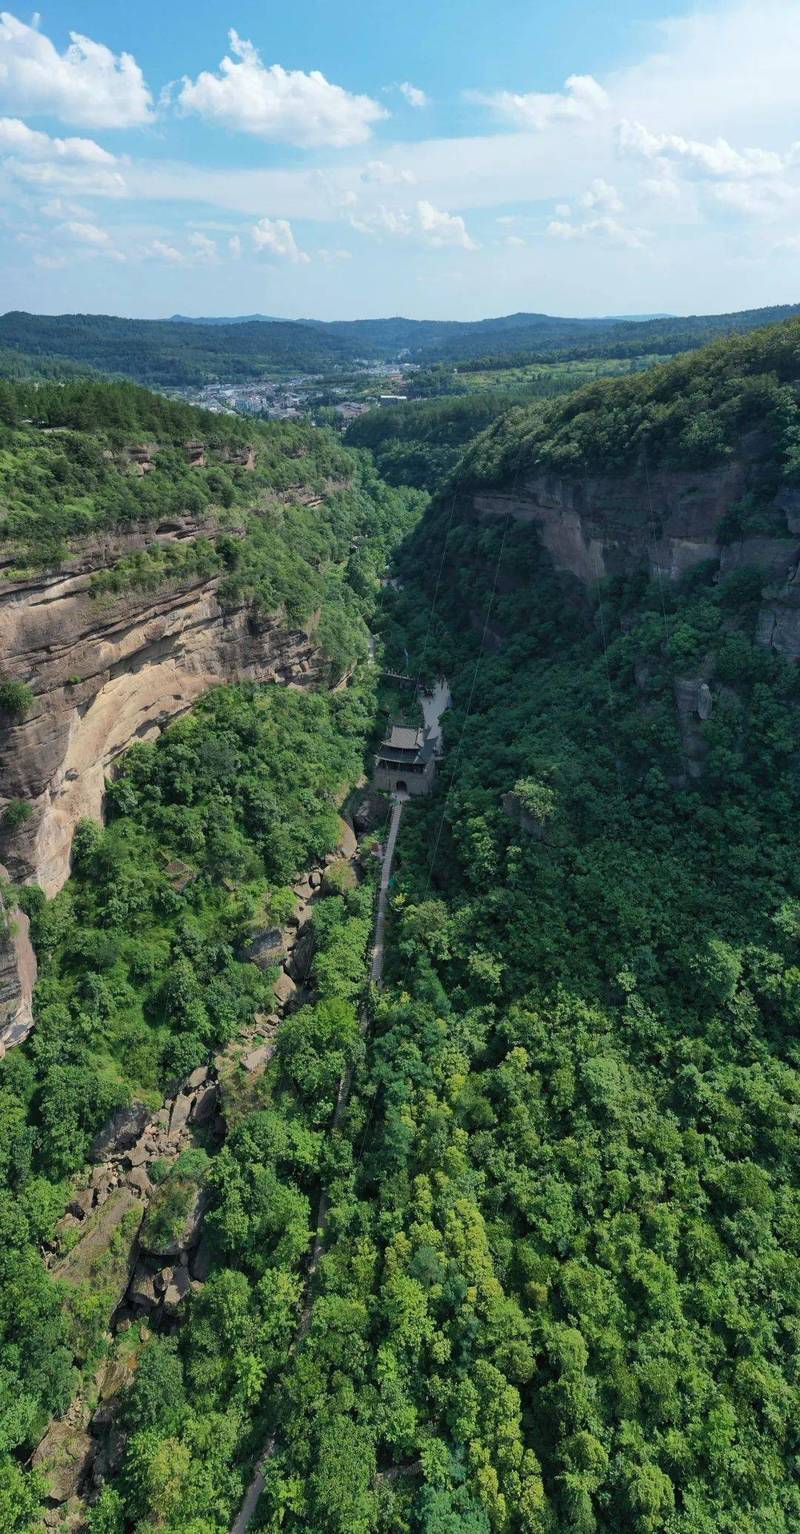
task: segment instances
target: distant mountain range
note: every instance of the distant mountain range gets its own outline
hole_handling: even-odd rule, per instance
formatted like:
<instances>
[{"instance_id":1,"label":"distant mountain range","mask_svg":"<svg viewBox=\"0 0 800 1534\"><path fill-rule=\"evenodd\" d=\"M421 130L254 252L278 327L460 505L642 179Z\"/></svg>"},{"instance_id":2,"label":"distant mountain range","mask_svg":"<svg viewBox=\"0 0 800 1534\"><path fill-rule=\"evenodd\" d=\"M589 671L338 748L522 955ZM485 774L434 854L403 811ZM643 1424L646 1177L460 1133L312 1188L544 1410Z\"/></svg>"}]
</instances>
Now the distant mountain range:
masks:
<instances>
[{"instance_id":1,"label":"distant mountain range","mask_svg":"<svg viewBox=\"0 0 800 1534\"><path fill-rule=\"evenodd\" d=\"M160 386L194 385L220 379L242 381L277 372L327 372L362 359L391 362L402 356L425 365L480 362L500 366L523 362L665 355L694 348L719 337L800 316L800 305L784 305L720 315L678 317L661 315L648 318L574 318L522 313L470 322L407 319L403 317L346 321L289 320L261 317L143 320L100 315L37 315L16 311L0 316L0 352L51 364L58 360Z\"/></svg>"}]
</instances>

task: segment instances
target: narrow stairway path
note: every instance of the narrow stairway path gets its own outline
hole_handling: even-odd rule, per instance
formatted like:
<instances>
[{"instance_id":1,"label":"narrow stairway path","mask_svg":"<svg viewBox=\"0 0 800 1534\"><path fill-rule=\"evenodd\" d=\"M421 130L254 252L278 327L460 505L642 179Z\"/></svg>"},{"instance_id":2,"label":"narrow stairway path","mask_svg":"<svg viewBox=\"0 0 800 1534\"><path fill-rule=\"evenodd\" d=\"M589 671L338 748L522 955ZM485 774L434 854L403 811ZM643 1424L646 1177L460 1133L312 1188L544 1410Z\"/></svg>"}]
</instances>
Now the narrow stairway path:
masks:
<instances>
[{"instance_id":1,"label":"narrow stairway path","mask_svg":"<svg viewBox=\"0 0 800 1534\"><path fill-rule=\"evenodd\" d=\"M385 921L392 870L405 796L395 796L388 835L384 850L376 911L370 978L373 983L380 985L383 971ZM296 1335L290 1349L292 1354L308 1331L314 1304L313 1280L323 1251L328 1217L328 1198L324 1188L319 1201L315 1238L306 1278L304 1303ZM263 1447L239 1512L231 1528L231 1534L246 1534L265 1484L265 1470L276 1448L276 1437L272 1433ZM353 1075L352 1067L348 1067L340 1081L331 1128L335 1131L341 1123L350 1097ZM361 1031L366 1034L369 1020L368 1010L364 1006L361 1017Z\"/></svg>"}]
</instances>

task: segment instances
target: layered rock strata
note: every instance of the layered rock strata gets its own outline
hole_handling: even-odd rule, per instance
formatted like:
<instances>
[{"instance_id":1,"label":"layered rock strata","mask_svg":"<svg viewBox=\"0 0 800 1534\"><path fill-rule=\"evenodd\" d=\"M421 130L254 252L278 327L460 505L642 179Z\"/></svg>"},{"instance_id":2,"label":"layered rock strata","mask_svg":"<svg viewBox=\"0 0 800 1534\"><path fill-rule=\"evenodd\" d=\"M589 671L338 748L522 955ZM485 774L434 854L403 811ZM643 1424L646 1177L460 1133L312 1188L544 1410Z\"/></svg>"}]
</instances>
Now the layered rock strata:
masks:
<instances>
[{"instance_id":1,"label":"layered rock strata","mask_svg":"<svg viewBox=\"0 0 800 1534\"><path fill-rule=\"evenodd\" d=\"M204 692L217 683L244 679L309 685L321 676L320 657L307 631L285 627L277 618L260 618L248 607L225 608L218 599L219 578L190 577L152 592L137 591L111 599L92 596L92 573L111 561L104 547L86 551L56 574L43 574L21 580L0 579L0 668L5 677L26 683L33 691L33 703L23 719L4 719L0 728L0 812L9 801L23 800L31 811L26 822L3 840L2 852L11 875L18 883L34 879L52 896L68 875L70 846L75 825L84 816L100 819L106 778L117 756L134 740L149 740L171 719L190 708ZM114 544L113 558L119 557L121 539Z\"/></svg>"}]
</instances>

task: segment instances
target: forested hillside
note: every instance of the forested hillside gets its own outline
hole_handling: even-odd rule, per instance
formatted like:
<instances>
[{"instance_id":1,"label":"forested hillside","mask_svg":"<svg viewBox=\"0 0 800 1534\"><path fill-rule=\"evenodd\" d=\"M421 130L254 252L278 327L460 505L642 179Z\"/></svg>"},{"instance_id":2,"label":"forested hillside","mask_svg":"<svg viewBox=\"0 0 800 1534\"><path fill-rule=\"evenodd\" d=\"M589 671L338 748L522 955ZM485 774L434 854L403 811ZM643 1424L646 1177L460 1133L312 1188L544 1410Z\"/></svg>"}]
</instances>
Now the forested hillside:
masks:
<instances>
[{"instance_id":1,"label":"forested hillside","mask_svg":"<svg viewBox=\"0 0 800 1534\"><path fill-rule=\"evenodd\" d=\"M679 317L641 321L560 318L539 314L522 314L471 322L409 320L405 319L340 321L244 320L240 322L130 319L103 315L36 315L17 311L0 315L0 376L14 376L13 354L25 357L26 365L52 377L60 362L127 377L156 386L188 386L219 380L240 381L283 373L322 373L361 359L388 361L402 355L425 365L480 362L482 366L504 368L525 363L596 358L642 358L657 354L668 355L702 346L717 337L734 334L798 315L798 306L787 305L720 315Z\"/></svg>"},{"instance_id":2,"label":"forested hillside","mask_svg":"<svg viewBox=\"0 0 800 1534\"><path fill-rule=\"evenodd\" d=\"M196 571L220 575L224 600L250 599L261 612L283 610L294 625L319 612L323 642L342 669L367 644L356 593L363 597L381 566L387 549L419 510L419 496L389 490L331 435L301 423L253 423L169 401L133 385L78 380L61 384L0 383L0 550L20 566L53 568L71 552L108 534L150 533L152 540L98 570L93 589L97 597L156 588ZM159 525L184 524L181 541L165 543L155 536Z\"/></svg>"},{"instance_id":3,"label":"forested hillside","mask_svg":"<svg viewBox=\"0 0 800 1534\"><path fill-rule=\"evenodd\" d=\"M162 386L200 384L214 379L243 380L271 373L326 370L350 359L356 352L333 334L287 321L262 321L237 324L202 325L177 321L150 321L99 315L44 316L12 311L0 317L0 346L27 354L35 362L39 356L63 358L103 372L131 377L142 383Z\"/></svg>"},{"instance_id":4,"label":"forested hillside","mask_svg":"<svg viewBox=\"0 0 800 1534\"><path fill-rule=\"evenodd\" d=\"M800 325L796 320L732 339L622 380L599 380L562 400L524 405L504 414L466 456L458 477L461 485L498 483L533 468L564 474L621 473L645 454L653 466L694 469L728 460L750 431L762 433L773 486L782 476L794 474L798 460L797 388L800 381Z\"/></svg>"}]
</instances>

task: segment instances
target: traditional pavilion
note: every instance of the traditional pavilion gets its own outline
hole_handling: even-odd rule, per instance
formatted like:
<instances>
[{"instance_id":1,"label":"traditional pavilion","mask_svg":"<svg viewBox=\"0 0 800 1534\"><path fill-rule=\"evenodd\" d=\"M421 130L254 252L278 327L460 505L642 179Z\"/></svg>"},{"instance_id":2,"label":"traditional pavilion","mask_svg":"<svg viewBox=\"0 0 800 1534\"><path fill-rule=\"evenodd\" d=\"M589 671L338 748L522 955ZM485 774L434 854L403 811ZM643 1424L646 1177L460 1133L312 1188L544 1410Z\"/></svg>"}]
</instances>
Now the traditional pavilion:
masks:
<instances>
[{"instance_id":1,"label":"traditional pavilion","mask_svg":"<svg viewBox=\"0 0 800 1534\"><path fill-rule=\"evenodd\" d=\"M374 787L392 792L404 791L411 795L423 795L429 793L432 787L435 770L435 743L427 730L393 725L380 746L376 757Z\"/></svg>"}]
</instances>

